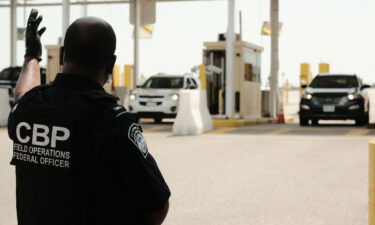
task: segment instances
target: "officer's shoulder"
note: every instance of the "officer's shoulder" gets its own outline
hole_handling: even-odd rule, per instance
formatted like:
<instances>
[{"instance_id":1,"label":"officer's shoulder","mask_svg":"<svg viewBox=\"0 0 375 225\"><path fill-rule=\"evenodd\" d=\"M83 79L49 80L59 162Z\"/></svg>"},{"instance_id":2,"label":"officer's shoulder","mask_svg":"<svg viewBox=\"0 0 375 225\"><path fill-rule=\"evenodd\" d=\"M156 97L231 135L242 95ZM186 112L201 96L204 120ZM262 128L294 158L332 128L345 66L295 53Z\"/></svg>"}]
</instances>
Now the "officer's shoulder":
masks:
<instances>
[{"instance_id":1,"label":"officer's shoulder","mask_svg":"<svg viewBox=\"0 0 375 225\"><path fill-rule=\"evenodd\" d=\"M109 115L116 123L121 123L122 125L126 124L130 125L135 122L134 118L132 116L126 109L124 106L117 104L117 102L118 98L104 91L100 90L95 90L91 91L88 91L81 94L82 96L90 101L102 110L106 111L103 116L105 115L106 119Z\"/></svg>"},{"instance_id":2,"label":"officer's shoulder","mask_svg":"<svg viewBox=\"0 0 375 225\"><path fill-rule=\"evenodd\" d=\"M31 89L27 92L26 93L26 94L35 92L44 90L52 87L52 85L50 84L42 84L37 86L36 86Z\"/></svg>"},{"instance_id":3,"label":"officer's shoulder","mask_svg":"<svg viewBox=\"0 0 375 225\"><path fill-rule=\"evenodd\" d=\"M89 90L91 91L86 91L79 94L81 96L96 103L111 103L113 104L117 102L118 98L108 93L103 90Z\"/></svg>"},{"instance_id":4,"label":"officer's shoulder","mask_svg":"<svg viewBox=\"0 0 375 225\"><path fill-rule=\"evenodd\" d=\"M111 104L107 106L107 108L111 113L114 118L115 119L121 121L123 120L127 121L131 119L130 113L128 112L124 106L116 104Z\"/></svg>"},{"instance_id":5,"label":"officer's shoulder","mask_svg":"<svg viewBox=\"0 0 375 225\"><path fill-rule=\"evenodd\" d=\"M22 102L32 98L36 96L35 95L40 93L46 89L50 88L52 86L49 84L45 84L43 85L39 85L35 87L34 87L25 93L21 98L17 99L17 102Z\"/></svg>"},{"instance_id":6,"label":"officer's shoulder","mask_svg":"<svg viewBox=\"0 0 375 225\"><path fill-rule=\"evenodd\" d=\"M117 104L117 102L118 98L108 93L103 90L91 90L85 92L79 93L80 98L81 97L87 101L91 104L94 105L101 110L104 110L110 113L108 114L114 117L119 116L117 115L126 111L125 108L120 105Z\"/></svg>"}]
</instances>

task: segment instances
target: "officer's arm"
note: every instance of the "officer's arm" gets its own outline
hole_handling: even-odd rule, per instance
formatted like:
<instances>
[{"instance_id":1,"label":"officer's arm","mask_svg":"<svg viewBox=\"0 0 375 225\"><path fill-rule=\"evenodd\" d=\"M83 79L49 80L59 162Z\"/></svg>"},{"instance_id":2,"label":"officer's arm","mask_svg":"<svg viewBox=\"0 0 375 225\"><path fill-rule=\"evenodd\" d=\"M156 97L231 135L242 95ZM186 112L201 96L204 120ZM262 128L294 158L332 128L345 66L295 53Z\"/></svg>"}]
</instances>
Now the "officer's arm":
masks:
<instances>
[{"instance_id":1,"label":"officer's arm","mask_svg":"<svg viewBox=\"0 0 375 225\"><path fill-rule=\"evenodd\" d=\"M28 19L28 22L26 30L26 51L25 58L22 70L16 86L15 92L15 96L16 100L20 98L27 92L36 86L41 85L40 76L40 71L39 62L41 61L42 49L40 39L41 35L45 32L46 28L44 27L38 30L39 25L42 20L42 16L37 17L39 12L33 8Z\"/></svg>"},{"instance_id":2,"label":"officer's arm","mask_svg":"<svg viewBox=\"0 0 375 225\"><path fill-rule=\"evenodd\" d=\"M30 57L25 57L25 58L21 73L16 86L15 93L15 98L17 99L21 98L24 94L36 86L40 85L41 81L40 80L40 71L39 62L37 59Z\"/></svg>"},{"instance_id":3,"label":"officer's arm","mask_svg":"<svg viewBox=\"0 0 375 225\"><path fill-rule=\"evenodd\" d=\"M166 217L169 209L169 201L167 201L163 207L163 208L158 211L148 214L145 216L146 224L149 225L161 225Z\"/></svg>"}]
</instances>

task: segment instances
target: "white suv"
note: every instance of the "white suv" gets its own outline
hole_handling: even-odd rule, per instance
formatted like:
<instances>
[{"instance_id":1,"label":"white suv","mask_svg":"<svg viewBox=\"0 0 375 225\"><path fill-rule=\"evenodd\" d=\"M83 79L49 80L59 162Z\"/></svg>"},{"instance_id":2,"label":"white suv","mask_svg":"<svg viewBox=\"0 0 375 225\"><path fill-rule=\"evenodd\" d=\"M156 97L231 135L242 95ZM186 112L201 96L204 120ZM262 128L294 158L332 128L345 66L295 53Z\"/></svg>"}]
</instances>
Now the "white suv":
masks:
<instances>
[{"instance_id":1,"label":"white suv","mask_svg":"<svg viewBox=\"0 0 375 225\"><path fill-rule=\"evenodd\" d=\"M182 75L172 75L160 74L152 76L145 81L143 85L133 90L129 98L128 110L137 117L135 118L153 118L156 123L160 123L163 118L175 118L177 113L179 100L179 93L181 89L199 89L199 81L196 74L189 73Z\"/></svg>"}]
</instances>

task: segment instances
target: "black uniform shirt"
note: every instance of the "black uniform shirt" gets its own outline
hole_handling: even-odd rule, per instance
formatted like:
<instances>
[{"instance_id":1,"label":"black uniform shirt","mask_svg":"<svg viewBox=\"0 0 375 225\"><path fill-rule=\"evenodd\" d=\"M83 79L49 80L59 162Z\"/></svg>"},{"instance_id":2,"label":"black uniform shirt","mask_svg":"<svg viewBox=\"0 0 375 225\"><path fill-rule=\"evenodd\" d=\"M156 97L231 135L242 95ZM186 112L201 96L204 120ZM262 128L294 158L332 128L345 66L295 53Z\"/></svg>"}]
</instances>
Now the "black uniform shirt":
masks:
<instances>
[{"instance_id":1,"label":"black uniform shirt","mask_svg":"<svg viewBox=\"0 0 375 225\"><path fill-rule=\"evenodd\" d=\"M170 196L170 191L161 174L155 161L149 152L140 127L128 114L122 106L117 105L114 97L106 93L100 85L92 81L74 75L64 74L58 74L51 86L39 86L25 94L14 107L9 117L8 128L9 136L14 142L12 164L16 166L17 213L19 225L66 225L75 224L80 225L143 224L143 215L160 210L168 200Z\"/></svg>"}]
</instances>

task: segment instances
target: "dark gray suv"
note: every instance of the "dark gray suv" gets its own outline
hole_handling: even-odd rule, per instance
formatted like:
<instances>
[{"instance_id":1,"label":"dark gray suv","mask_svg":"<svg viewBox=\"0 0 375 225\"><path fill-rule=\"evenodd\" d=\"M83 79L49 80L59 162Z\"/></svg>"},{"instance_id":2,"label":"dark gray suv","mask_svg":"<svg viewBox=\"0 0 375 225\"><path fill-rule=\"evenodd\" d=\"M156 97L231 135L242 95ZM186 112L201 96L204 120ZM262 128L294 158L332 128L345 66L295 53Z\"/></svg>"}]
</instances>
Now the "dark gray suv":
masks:
<instances>
[{"instance_id":1,"label":"dark gray suv","mask_svg":"<svg viewBox=\"0 0 375 225\"><path fill-rule=\"evenodd\" d=\"M300 109L299 113L300 125L303 126L309 125L309 119L313 125L317 125L319 120L346 120L350 119L355 120L357 125L365 125L368 121L368 110L369 104L366 90L369 86L362 83L361 79L356 74L318 74L313 80L303 93L300 103Z\"/></svg>"}]
</instances>

